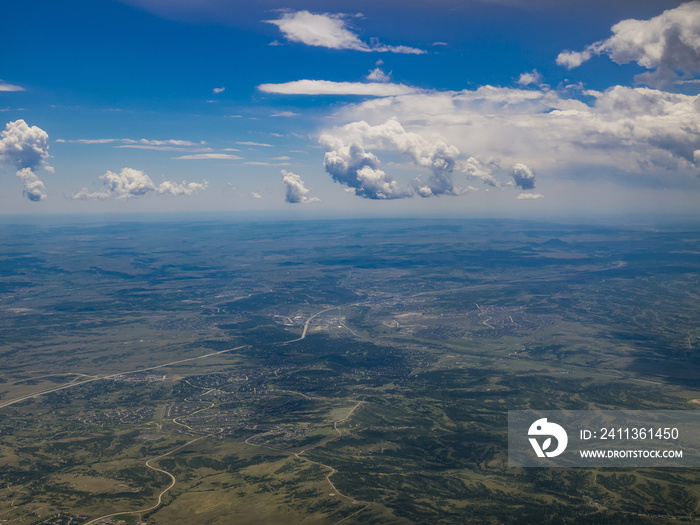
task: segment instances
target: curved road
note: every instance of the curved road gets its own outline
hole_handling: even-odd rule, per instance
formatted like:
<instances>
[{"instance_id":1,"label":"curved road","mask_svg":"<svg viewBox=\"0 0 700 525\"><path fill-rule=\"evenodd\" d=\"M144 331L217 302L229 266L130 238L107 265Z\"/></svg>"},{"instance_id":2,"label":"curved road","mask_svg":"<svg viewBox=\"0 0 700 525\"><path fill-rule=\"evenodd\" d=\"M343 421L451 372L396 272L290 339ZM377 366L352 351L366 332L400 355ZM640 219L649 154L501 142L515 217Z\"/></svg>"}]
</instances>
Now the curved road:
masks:
<instances>
[{"instance_id":1,"label":"curved road","mask_svg":"<svg viewBox=\"0 0 700 525\"><path fill-rule=\"evenodd\" d=\"M89 383L102 380L114 378L118 376L148 371L206 358L241 349L251 345L242 345L237 347L190 358L178 360L149 367L120 372L102 376L91 376L78 373L64 375L73 375L90 378L82 381L74 380L64 385L39 391L0 403L0 409L26 400ZM343 419L334 421L333 428L338 435L296 453L250 443L250 439L257 436L252 436L245 440L245 444L285 452L307 462L318 465L329 470L326 479L336 494L355 504L366 503L364 507L343 518L335 523L341 523L361 512L370 506L371 502L358 501L340 492L331 481L330 477L338 471L330 466L302 456L306 451L342 437L342 432L336 425L349 419L358 407L364 402L359 400ZM167 475L171 480L170 484L159 493L157 501L154 505L148 508L134 511L121 511L98 517L86 523L85 525L95 524L99 521L119 515L127 515L142 514L157 509L162 503L162 497L176 485L176 479L170 472L151 465L151 463L170 455L202 439L210 437L217 433L200 436L161 455L148 460L144 463L148 468ZM305 339L311 321L317 316L338 307L330 307L315 313L306 320L301 337L276 344L288 344ZM172 419L173 423L191 429L188 425L178 422L180 416ZM209 407L199 409L188 416L213 408L213 404ZM308 397L304 393L294 392L303 396ZM220 428L218 433L223 432L224 428Z\"/></svg>"},{"instance_id":2,"label":"curved road","mask_svg":"<svg viewBox=\"0 0 700 525\"><path fill-rule=\"evenodd\" d=\"M162 503L162 498L176 483L176 478L169 472L151 465L150 462L163 458L195 442L210 436L214 434L208 434L210 435L201 436L175 448L159 456L146 461L145 465L149 468L167 475L171 478L171 482L169 486L162 491L158 496L157 502L152 506L148 508L134 511L122 511L113 513L96 518L86 523L85 525L91 525L105 519L119 515L124 515L141 514L157 509Z\"/></svg>"}]
</instances>

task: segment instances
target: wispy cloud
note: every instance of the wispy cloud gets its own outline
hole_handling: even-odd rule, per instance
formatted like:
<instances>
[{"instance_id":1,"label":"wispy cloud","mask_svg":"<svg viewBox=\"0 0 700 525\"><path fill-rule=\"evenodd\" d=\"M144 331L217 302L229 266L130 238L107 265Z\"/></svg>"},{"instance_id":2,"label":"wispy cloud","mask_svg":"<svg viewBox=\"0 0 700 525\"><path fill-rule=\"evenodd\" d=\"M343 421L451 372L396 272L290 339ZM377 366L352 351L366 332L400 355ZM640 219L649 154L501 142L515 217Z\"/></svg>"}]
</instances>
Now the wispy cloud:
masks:
<instances>
[{"instance_id":1,"label":"wispy cloud","mask_svg":"<svg viewBox=\"0 0 700 525\"><path fill-rule=\"evenodd\" d=\"M171 139L167 140L155 140L141 139L139 142L143 144L162 146L164 145L183 146L198 146L205 143L204 141L197 143L191 141Z\"/></svg>"},{"instance_id":2,"label":"wispy cloud","mask_svg":"<svg viewBox=\"0 0 700 525\"><path fill-rule=\"evenodd\" d=\"M98 139L57 139L56 142L66 143L89 144L119 143L123 146L129 146L133 147L144 146L159 146L182 147L198 147L204 145L204 141L198 142L194 142L186 140L170 139L162 140L142 139L120 138L102 138Z\"/></svg>"},{"instance_id":3,"label":"wispy cloud","mask_svg":"<svg viewBox=\"0 0 700 525\"><path fill-rule=\"evenodd\" d=\"M402 45L396 46L386 45L373 40L371 44L364 43L351 29L348 23L348 15L340 13L315 14L305 10L292 12L286 12L278 20L267 20L266 22L277 26L288 41L312 46L343 50L352 50L366 52L386 52L408 54L424 54L425 50Z\"/></svg>"},{"instance_id":4,"label":"wispy cloud","mask_svg":"<svg viewBox=\"0 0 700 525\"><path fill-rule=\"evenodd\" d=\"M257 87L261 92L288 95L352 95L382 97L413 94L421 91L419 89L399 84L379 82L364 83L360 82L336 82L324 80L306 80L301 80L278 84L262 84Z\"/></svg>"},{"instance_id":5,"label":"wispy cloud","mask_svg":"<svg viewBox=\"0 0 700 525\"><path fill-rule=\"evenodd\" d=\"M224 92L226 88L225 87L222 87L218 88L214 88L213 91L214 94L218 94Z\"/></svg>"},{"instance_id":6,"label":"wispy cloud","mask_svg":"<svg viewBox=\"0 0 700 525\"><path fill-rule=\"evenodd\" d=\"M519 200L534 200L543 198L543 195L538 193L520 193L516 198Z\"/></svg>"},{"instance_id":7,"label":"wispy cloud","mask_svg":"<svg viewBox=\"0 0 700 525\"><path fill-rule=\"evenodd\" d=\"M269 147L273 147L271 144L254 142L246 141L239 141L235 143L237 144L247 146Z\"/></svg>"},{"instance_id":8,"label":"wispy cloud","mask_svg":"<svg viewBox=\"0 0 700 525\"><path fill-rule=\"evenodd\" d=\"M290 117L297 116L300 114L289 111L280 111L282 112L277 112L270 115L272 117Z\"/></svg>"},{"instance_id":9,"label":"wispy cloud","mask_svg":"<svg viewBox=\"0 0 700 525\"><path fill-rule=\"evenodd\" d=\"M247 162L242 163L246 165L261 166L287 166L290 164L287 162L282 162L274 163L262 161L250 161L248 162Z\"/></svg>"},{"instance_id":10,"label":"wispy cloud","mask_svg":"<svg viewBox=\"0 0 700 525\"><path fill-rule=\"evenodd\" d=\"M56 143L67 143L90 144L103 144L110 143L122 140L123 139L78 139L72 140L60 139L56 139Z\"/></svg>"},{"instance_id":11,"label":"wispy cloud","mask_svg":"<svg viewBox=\"0 0 700 525\"><path fill-rule=\"evenodd\" d=\"M167 146L150 145L142 144L125 144L123 145L114 146L117 148L138 149L144 150L165 151L212 151L212 149L208 147L194 147L196 148L189 147Z\"/></svg>"},{"instance_id":12,"label":"wispy cloud","mask_svg":"<svg viewBox=\"0 0 700 525\"><path fill-rule=\"evenodd\" d=\"M56 142L61 143L68 143L92 145L93 144L115 144L115 148L122 148L160 151L203 152L212 151L212 148L205 146L205 141L195 142L184 140L172 139L162 140L119 138L101 138L99 139L57 139Z\"/></svg>"},{"instance_id":13,"label":"wispy cloud","mask_svg":"<svg viewBox=\"0 0 700 525\"><path fill-rule=\"evenodd\" d=\"M9 92L26 91L23 87L16 85L6 83L0 79L0 92Z\"/></svg>"},{"instance_id":14,"label":"wispy cloud","mask_svg":"<svg viewBox=\"0 0 700 525\"><path fill-rule=\"evenodd\" d=\"M194 154L181 156L177 157L173 157L173 159L178 160L205 160L209 159L220 160L239 160L243 158L235 155L219 153L203 153L201 154Z\"/></svg>"}]
</instances>

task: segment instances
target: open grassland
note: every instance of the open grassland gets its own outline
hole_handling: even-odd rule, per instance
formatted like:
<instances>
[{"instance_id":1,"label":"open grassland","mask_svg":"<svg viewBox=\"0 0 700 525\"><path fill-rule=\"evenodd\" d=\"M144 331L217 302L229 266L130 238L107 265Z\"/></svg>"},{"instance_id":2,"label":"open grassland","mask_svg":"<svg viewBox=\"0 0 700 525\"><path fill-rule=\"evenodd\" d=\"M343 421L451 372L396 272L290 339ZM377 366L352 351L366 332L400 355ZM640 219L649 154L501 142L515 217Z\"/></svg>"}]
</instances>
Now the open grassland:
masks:
<instances>
[{"instance_id":1,"label":"open grassland","mask_svg":"<svg viewBox=\"0 0 700 525\"><path fill-rule=\"evenodd\" d=\"M6 228L0 259L0 520L17 523L221 523L324 523L656 523L700 520L700 477L694 469L522 469L507 467L507 412L525 409L699 409L698 306L700 302L700 233L508 223L441 221L411 224L387 223L211 224L149 224Z\"/></svg>"}]
</instances>

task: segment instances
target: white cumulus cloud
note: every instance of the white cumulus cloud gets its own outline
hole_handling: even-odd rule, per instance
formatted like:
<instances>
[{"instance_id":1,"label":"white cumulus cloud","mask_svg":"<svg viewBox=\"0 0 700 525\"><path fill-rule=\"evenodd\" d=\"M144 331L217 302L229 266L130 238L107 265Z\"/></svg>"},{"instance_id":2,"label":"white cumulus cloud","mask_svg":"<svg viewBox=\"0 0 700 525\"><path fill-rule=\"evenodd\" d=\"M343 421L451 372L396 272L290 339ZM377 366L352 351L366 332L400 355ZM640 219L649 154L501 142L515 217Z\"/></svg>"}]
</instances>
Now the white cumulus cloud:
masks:
<instances>
[{"instance_id":1,"label":"white cumulus cloud","mask_svg":"<svg viewBox=\"0 0 700 525\"><path fill-rule=\"evenodd\" d=\"M517 82L519 84L525 86L533 84L537 84L542 81L542 77L540 73L535 69L530 72L525 72L521 74Z\"/></svg>"},{"instance_id":2,"label":"white cumulus cloud","mask_svg":"<svg viewBox=\"0 0 700 525\"><path fill-rule=\"evenodd\" d=\"M285 170L281 170L282 178L282 182L285 187L285 200L289 203L308 203L321 201L318 198L309 196L310 190L306 188L304 183L300 176L291 172Z\"/></svg>"},{"instance_id":3,"label":"white cumulus cloud","mask_svg":"<svg viewBox=\"0 0 700 525\"><path fill-rule=\"evenodd\" d=\"M592 43L579 52L575 51L563 51L556 59L556 63L570 69L578 66L595 55L605 54L618 64L634 62L652 71L638 75L637 80L650 85L661 85L671 82L680 76L684 79L700 73L700 2L693 1L668 10L657 16L648 20L627 19L615 24L611 29L613 34L610 38Z\"/></svg>"},{"instance_id":4,"label":"white cumulus cloud","mask_svg":"<svg viewBox=\"0 0 700 525\"><path fill-rule=\"evenodd\" d=\"M205 179L202 183L190 182L182 181L182 183L178 183L171 181L165 181L158 185L155 191L160 194L171 195L185 195L187 196L196 194L200 191L204 190L208 187L208 183Z\"/></svg>"},{"instance_id":5,"label":"white cumulus cloud","mask_svg":"<svg viewBox=\"0 0 700 525\"><path fill-rule=\"evenodd\" d=\"M179 183L167 180L157 185L152 180L149 176L142 171L124 167L119 173L108 171L103 175L99 177L105 187L103 190L92 192L85 187L72 195L72 199L91 200L101 200L113 198L120 200L125 200L142 196L152 193L167 195L193 195L207 188L208 184L206 180L201 183L185 182Z\"/></svg>"},{"instance_id":6,"label":"white cumulus cloud","mask_svg":"<svg viewBox=\"0 0 700 525\"><path fill-rule=\"evenodd\" d=\"M5 129L1 134L0 147L0 160L4 163L13 165L20 169L27 168L48 167L47 160L49 156L48 149L48 133L36 126L28 126L23 119L7 123Z\"/></svg>"},{"instance_id":7,"label":"white cumulus cloud","mask_svg":"<svg viewBox=\"0 0 700 525\"><path fill-rule=\"evenodd\" d=\"M354 122L321 135L319 142L325 148L324 166L335 181L348 186L359 196L371 199L390 199L410 197L415 193L423 198L440 195L457 195L462 192L453 185L452 174L457 164L460 153L456 147L439 139L431 141L415 133L406 131L396 118L390 118L385 123L373 126L364 121ZM374 154L366 150L366 147L396 152L410 159L415 166L429 169L431 173L425 180L420 176L415 179L410 188L401 188L395 180L381 169L379 158Z\"/></svg>"},{"instance_id":8,"label":"white cumulus cloud","mask_svg":"<svg viewBox=\"0 0 700 525\"><path fill-rule=\"evenodd\" d=\"M470 177L474 177L482 180L485 184L496 187L500 185L493 174L494 169L498 168L497 162L490 165L486 164L479 160L473 157L469 157L466 161L462 162L460 166L465 174Z\"/></svg>"},{"instance_id":9,"label":"white cumulus cloud","mask_svg":"<svg viewBox=\"0 0 700 525\"><path fill-rule=\"evenodd\" d=\"M24 188L23 194L31 201L38 201L46 199L45 186L34 170L43 169L52 173L53 169L47 162L49 157L48 148L48 133L36 126L28 126L24 120L19 120L7 123L5 129L0 135L0 165L10 165L17 169L17 177L23 182Z\"/></svg>"},{"instance_id":10,"label":"white cumulus cloud","mask_svg":"<svg viewBox=\"0 0 700 525\"><path fill-rule=\"evenodd\" d=\"M306 45L334 49L354 50L365 52L387 52L409 54L424 54L424 50L406 46L392 46L382 44L373 40L371 45L364 42L349 28L347 21L348 16L344 14L316 14L303 9L302 11L286 12L279 19L265 21L277 26L288 41L301 43Z\"/></svg>"},{"instance_id":11,"label":"white cumulus cloud","mask_svg":"<svg viewBox=\"0 0 700 525\"><path fill-rule=\"evenodd\" d=\"M535 185L535 173L526 165L521 163L517 163L512 166L512 176L516 186L524 190L534 189Z\"/></svg>"},{"instance_id":12,"label":"white cumulus cloud","mask_svg":"<svg viewBox=\"0 0 700 525\"><path fill-rule=\"evenodd\" d=\"M322 135L319 142L326 150L324 165L326 170L336 182L346 185L350 189L358 196L371 199L392 199L408 197L412 194L409 189L399 188L398 183L379 168L380 162L376 156L366 151L362 145L356 142L345 145L341 139L328 135Z\"/></svg>"},{"instance_id":13,"label":"white cumulus cloud","mask_svg":"<svg viewBox=\"0 0 700 525\"><path fill-rule=\"evenodd\" d=\"M45 187L43 183L35 173L29 168L24 168L17 171L16 175L23 182L24 186L23 194L31 201L37 202L46 198Z\"/></svg>"},{"instance_id":14,"label":"white cumulus cloud","mask_svg":"<svg viewBox=\"0 0 700 525\"><path fill-rule=\"evenodd\" d=\"M374 82L382 82L384 83L389 82L391 74L388 74L378 67L377 67L370 71L370 73L366 76L367 80Z\"/></svg>"}]
</instances>

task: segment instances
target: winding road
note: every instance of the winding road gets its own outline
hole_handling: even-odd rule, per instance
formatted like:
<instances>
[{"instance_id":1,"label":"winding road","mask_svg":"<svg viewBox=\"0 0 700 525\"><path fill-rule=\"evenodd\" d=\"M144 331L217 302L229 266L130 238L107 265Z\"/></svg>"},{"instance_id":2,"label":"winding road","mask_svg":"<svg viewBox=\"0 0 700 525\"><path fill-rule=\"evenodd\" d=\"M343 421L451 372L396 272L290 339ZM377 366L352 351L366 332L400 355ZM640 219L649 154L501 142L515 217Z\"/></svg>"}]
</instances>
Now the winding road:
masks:
<instances>
[{"instance_id":1,"label":"winding road","mask_svg":"<svg viewBox=\"0 0 700 525\"><path fill-rule=\"evenodd\" d=\"M194 361L239 350L251 345L242 345L237 347L210 353L195 357L182 359L144 368L129 370L106 375L94 376L78 373L71 373L48 375L39 377L48 377L60 375L75 375L75 379L63 385L38 391L5 401L0 402L0 409L34 398L98 381L111 379L121 376L136 373L140 373ZM366 505L335 523L341 523L356 515L371 506L371 502L359 501L346 495L339 491L330 479L337 471L333 467L310 459L301 455L312 449L338 439L342 436L342 431L338 428L338 424L347 421L358 408L365 402L357 401L344 418L334 421L333 428L337 435L321 441L315 445L299 452L292 452L250 442L251 439L265 435L266 433L248 437L244 444L283 452L302 460L322 467L329 471L325 478L335 494L354 504L364 504ZM157 472L164 474L170 478L170 484L160 492L154 505L145 509L120 511L101 516L93 519L84 525L92 525L109 518L120 515L140 515L154 510L161 506L164 495L172 489L178 481L170 472L152 465L151 463L173 454L196 442L213 436L225 430L221 428L216 432L200 436L174 448L159 456L150 459L145 462L146 467ZM323 313L333 310L339 307L330 307L313 314L306 320L301 336L291 340L274 344L284 345L303 340L306 336L312 320ZM191 430L190 426L177 420L214 408L215 404L211 403L209 407L201 408L185 416L179 416L172 419L173 423ZM288 391L307 398L305 393ZM89 379L77 380L82 377Z\"/></svg>"},{"instance_id":2,"label":"winding road","mask_svg":"<svg viewBox=\"0 0 700 525\"><path fill-rule=\"evenodd\" d=\"M195 442L215 434L208 434L210 435L201 436L175 448L159 456L146 461L145 465L150 469L165 474L170 477L171 481L170 485L160 492L156 503L152 506L148 508L132 511L121 511L98 517L86 523L85 525L91 525L97 523L102 520L119 515L128 515L141 514L157 509L162 503L162 498L176 483L176 479L170 472L151 465L150 463L172 454L190 445Z\"/></svg>"}]
</instances>

